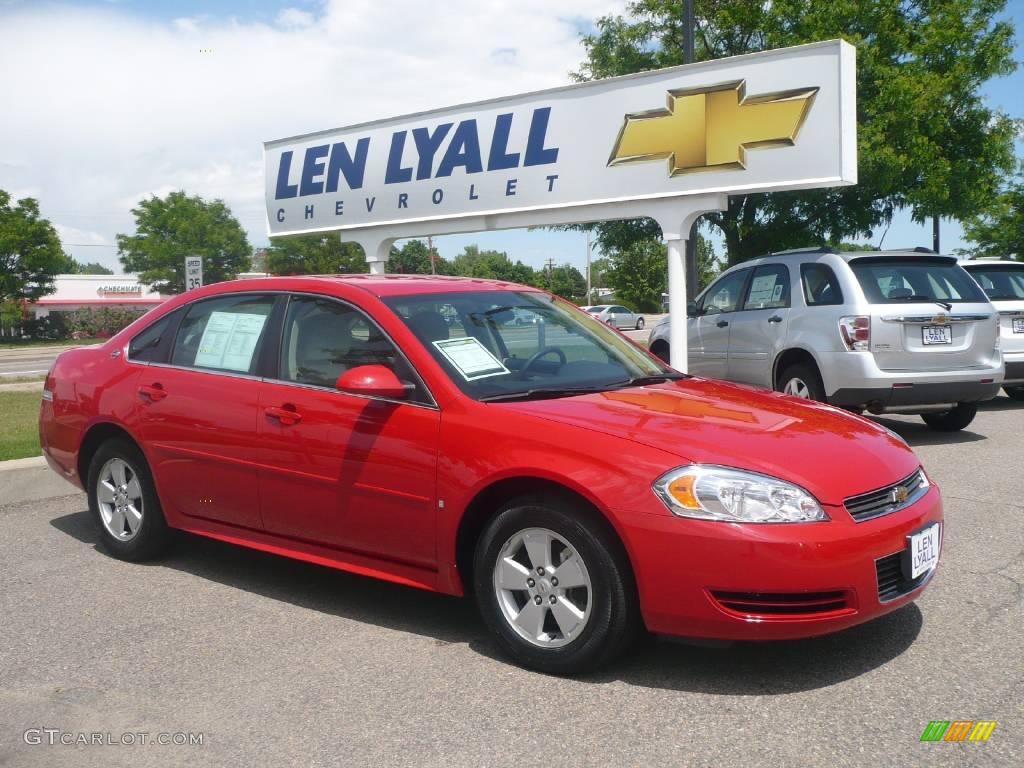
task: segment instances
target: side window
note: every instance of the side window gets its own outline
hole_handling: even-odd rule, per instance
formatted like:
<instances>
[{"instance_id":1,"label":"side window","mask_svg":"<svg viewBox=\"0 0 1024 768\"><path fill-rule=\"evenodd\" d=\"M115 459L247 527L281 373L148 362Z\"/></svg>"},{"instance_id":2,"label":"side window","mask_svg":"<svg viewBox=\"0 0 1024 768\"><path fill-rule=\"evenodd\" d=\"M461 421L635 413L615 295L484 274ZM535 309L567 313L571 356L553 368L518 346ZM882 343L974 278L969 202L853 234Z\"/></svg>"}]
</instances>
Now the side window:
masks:
<instances>
[{"instance_id":1,"label":"side window","mask_svg":"<svg viewBox=\"0 0 1024 768\"><path fill-rule=\"evenodd\" d=\"M840 286L833 270L828 265L817 263L801 264L801 280L805 301L808 306L839 305L843 303L843 298Z\"/></svg>"},{"instance_id":2,"label":"side window","mask_svg":"<svg viewBox=\"0 0 1024 768\"><path fill-rule=\"evenodd\" d=\"M750 271L749 268L726 275L710 288L704 297L699 314L706 315L735 311L739 305L740 295Z\"/></svg>"},{"instance_id":3,"label":"side window","mask_svg":"<svg viewBox=\"0 0 1024 768\"><path fill-rule=\"evenodd\" d=\"M233 295L197 302L189 307L176 336L171 361L173 365L251 374L255 372L260 344L264 336L268 319L274 304L274 297L265 295Z\"/></svg>"},{"instance_id":4,"label":"side window","mask_svg":"<svg viewBox=\"0 0 1024 768\"><path fill-rule=\"evenodd\" d=\"M137 362L154 362L161 363L166 362L176 326L182 310L178 309L165 315L133 338L129 343L128 354L128 359Z\"/></svg>"},{"instance_id":5,"label":"side window","mask_svg":"<svg viewBox=\"0 0 1024 768\"><path fill-rule=\"evenodd\" d=\"M293 296L290 300L284 322L278 378L285 381L333 388L341 374L353 367L373 364L382 365L394 371L398 378L412 387L411 401L431 402L410 365L374 322L354 307L329 298L309 296Z\"/></svg>"},{"instance_id":6,"label":"side window","mask_svg":"<svg viewBox=\"0 0 1024 768\"><path fill-rule=\"evenodd\" d=\"M761 265L755 269L743 307L744 310L749 310L779 308L788 308L790 304L790 279L788 266L783 264Z\"/></svg>"}]
</instances>

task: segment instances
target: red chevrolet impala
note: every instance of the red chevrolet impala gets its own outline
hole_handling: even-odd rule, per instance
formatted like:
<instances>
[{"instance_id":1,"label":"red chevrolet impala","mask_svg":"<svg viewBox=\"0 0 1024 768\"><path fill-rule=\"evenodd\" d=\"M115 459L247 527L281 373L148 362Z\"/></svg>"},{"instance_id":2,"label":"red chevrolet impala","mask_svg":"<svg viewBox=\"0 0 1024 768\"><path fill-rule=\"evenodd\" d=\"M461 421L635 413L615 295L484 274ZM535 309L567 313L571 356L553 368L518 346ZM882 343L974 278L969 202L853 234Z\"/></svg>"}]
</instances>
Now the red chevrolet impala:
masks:
<instances>
[{"instance_id":1,"label":"red chevrolet impala","mask_svg":"<svg viewBox=\"0 0 1024 768\"><path fill-rule=\"evenodd\" d=\"M573 673L606 664L642 629L679 636L750 640L800 638L839 630L882 615L917 597L936 571L942 531L941 497L907 444L883 427L825 405L677 373L606 325L545 292L508 283L459 278L357 275L260 279L207 286L172 299L102 345L63 352L46 379L40 421L43 449L52 469L85 490L104 545L114 557L138 561L158 555L176 529L429 590L473 597L500 646L519 663L548 672Z\"/></svg>"}]
</instances>

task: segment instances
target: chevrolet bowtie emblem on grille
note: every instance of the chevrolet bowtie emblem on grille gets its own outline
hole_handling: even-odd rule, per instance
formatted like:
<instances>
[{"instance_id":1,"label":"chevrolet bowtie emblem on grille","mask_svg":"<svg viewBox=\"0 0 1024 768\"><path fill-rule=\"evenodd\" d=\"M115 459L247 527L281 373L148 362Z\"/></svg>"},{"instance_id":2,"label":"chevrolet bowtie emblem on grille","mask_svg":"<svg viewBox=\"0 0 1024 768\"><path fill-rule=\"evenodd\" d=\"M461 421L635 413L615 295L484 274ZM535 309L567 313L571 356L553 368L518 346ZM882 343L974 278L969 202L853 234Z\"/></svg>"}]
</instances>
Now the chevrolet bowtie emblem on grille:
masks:
<instances>
[{"instance_id":1,"label":"chevrolet bowtie emblem on grille","mask_svg":"<svg viewBox=\"0 0 1024 768\"><path fill-rule=\"evenodd\" d=\"M938 325L946 325L948 322L948 318L945 314L940 314L932 317L932 323Z\"/></svg>"},{"instance_id":2,"label":"chevrolet bowtie emblem on grille","mask_svg":"<svg viewBox=\"0 0 1024 768\"><path fill-rule=\"evenodd\" d=\"M900 504L906 501L909 495L907 488L903 486L898 486L892 490L890 494L891 502L895 504Z\"/></svg>"},{"instance_id":3,"label":"chevrolet bowtie emblem on grille","mask_svg":"<svg viewBox=\"0 0 1024 768\"><path fill-rule=\"evenodd\" d=\"M746 97L744 80L705 88L668 91L667 108L627 114L608 163L609 166L668 158L670 176L691 172L746 168L746 149L754 148L792 146L819 89L807 88Z\"/></svg>"}]
</instances>

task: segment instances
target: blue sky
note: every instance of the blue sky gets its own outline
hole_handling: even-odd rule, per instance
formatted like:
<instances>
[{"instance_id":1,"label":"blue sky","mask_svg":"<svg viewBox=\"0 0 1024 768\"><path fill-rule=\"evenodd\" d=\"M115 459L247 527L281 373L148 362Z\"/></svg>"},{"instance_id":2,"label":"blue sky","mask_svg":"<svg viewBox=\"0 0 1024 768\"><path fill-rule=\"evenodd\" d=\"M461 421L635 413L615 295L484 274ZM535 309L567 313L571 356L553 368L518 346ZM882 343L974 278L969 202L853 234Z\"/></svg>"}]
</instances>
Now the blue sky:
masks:
<instances>
[{"instance_id":1,"label":"blue sky","mask_svg":"<svg viewBox=\"0 0 1024 768\"><path fill-rule=\"evenodd\" d=\"M75 258L118 266L113 236L134 229L130 208L146 195L182 187L193 194L226 199L257 246L267 243L262 200L261 141L411 111L564 84L583 56L578 36L587 19L622 9L625 0L518 0L503 7L499 25L489 4L473 0L447 0L442 14L431 3L394 0L73 0L61 3L0 0L0 70L18 72L18 77L0 79L0 103L24 105L0 121L0 189L38 198ZM579 233L515 230L435 238L440 253L450 258L470 243L501 250L538 268L549 258L583 267L586 239ZM984 85L985 100L1015 117L1024 119L1024 70ZM931 224L914 225L907 211L899 213L885 236L885 246L931 245ZM956 222L942 221L943 251L965 246ZM1024 30L1024 0L1010 0L1006 15ZM213 48L215 58L198 56L199 48ZM1016 59L1024 59L1019 38Z\"/></svg>"}]
</instances>

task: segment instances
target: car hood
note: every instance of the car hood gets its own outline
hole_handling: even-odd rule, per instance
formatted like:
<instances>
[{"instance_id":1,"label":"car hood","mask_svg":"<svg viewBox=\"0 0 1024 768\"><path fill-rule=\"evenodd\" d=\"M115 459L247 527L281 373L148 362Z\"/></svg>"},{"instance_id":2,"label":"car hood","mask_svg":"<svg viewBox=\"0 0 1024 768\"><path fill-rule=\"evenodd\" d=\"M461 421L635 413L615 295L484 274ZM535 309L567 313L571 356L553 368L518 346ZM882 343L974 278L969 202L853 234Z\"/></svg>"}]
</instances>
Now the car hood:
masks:
<instances>
[{"instance_id":1,"label":"car hood","mask_svg":"<svg viewBox=\"0 0 1024 768\"><path fill-rule=\"evenodd\" d=\"M565 398L508 403L506 407L528 415L613 435L677 455L682 463L718 464L760 472L793 482L813 493L822 503L839 505L844 498L883 487L906 477L921 465L918 458L902 439L876 423L829 406L740 385L694 378L652 386L628 388Z\"/></svg>"}]
</instances>

